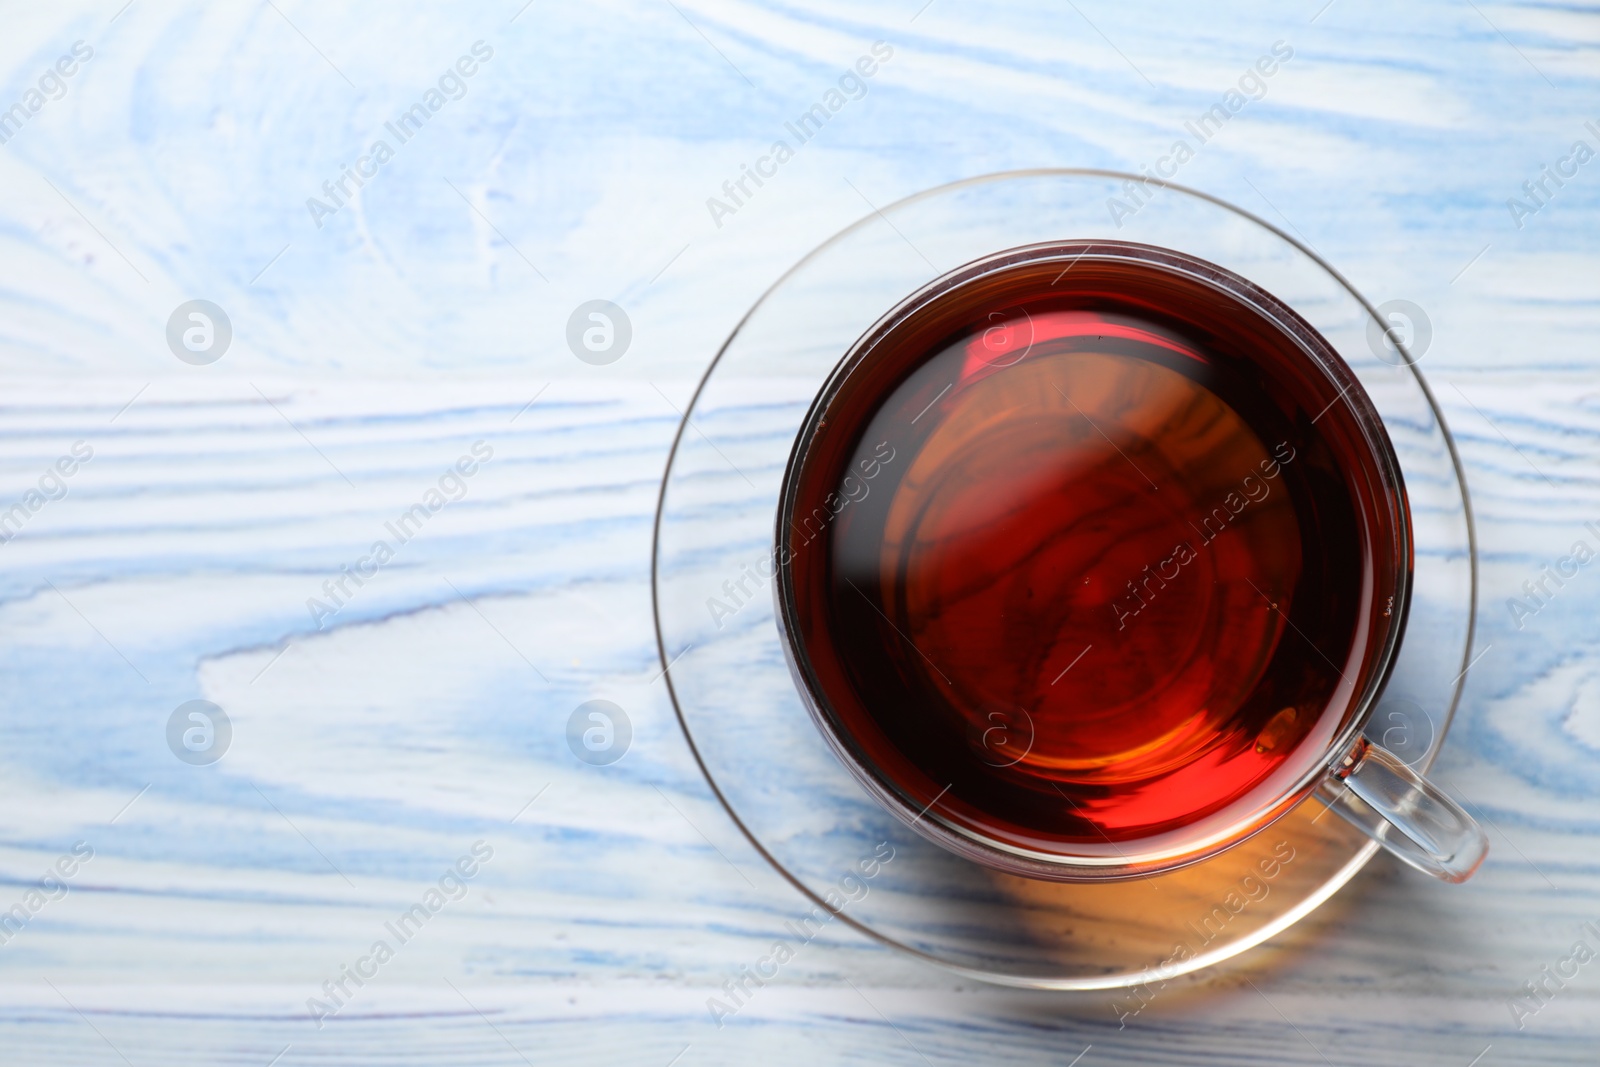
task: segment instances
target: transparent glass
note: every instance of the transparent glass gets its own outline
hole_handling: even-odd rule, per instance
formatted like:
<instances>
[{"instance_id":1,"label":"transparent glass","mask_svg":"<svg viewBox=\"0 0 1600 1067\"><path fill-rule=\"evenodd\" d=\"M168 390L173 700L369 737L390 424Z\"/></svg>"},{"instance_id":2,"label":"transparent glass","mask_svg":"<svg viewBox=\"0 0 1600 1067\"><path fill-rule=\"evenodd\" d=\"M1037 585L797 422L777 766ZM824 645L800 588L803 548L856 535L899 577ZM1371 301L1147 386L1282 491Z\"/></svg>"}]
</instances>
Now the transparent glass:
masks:
<instances>
[{"instance_id":1,"label":"transparent glass","mask_svg":"<svg viewBox=\"0 0 1600 1067\"><path fill-rule=\"evenodd\" d=\"M1474 874L1488 853L1487 837L1479 824L1446 793L1385 748L1362 739L1319 788L1322 795L1340 815L1412 867L1449 882L1460 883Z\"/></svg>"},{"instance_id":2,"label":"transparent glass","mask_svg":"<svg viewBox=\"0 0 1600 1067\"><path fill-rule=\"evenodd\" d=\"M1411 534L1401 470L1381 421L1352 372L1305 322L1265 291L1215 265L1167 250L1113 241L1080 241L1001 250L938 278L891 309L846 352L810 406L786 470L776 521L778 622L792 673L819 730L866 791L925 838L980 863L1016 875L1068 881L1124 878L1177 868L1224 850L1277 819L1332 776L1350 779L1350 790L1335 794L1341 811L1354 793L1368 810L1351 821L1414 866L1452 882L1469 877L1487 848L1483 832L1461 808L1394 758L1359 737L1380 696L1400 640L1409 600ZM981 292L989 279L1024 268L1060 276L1122 262L1189 278L1208 292L1208 301L1227 302L1269 322L1294 342L1298 364L1323 378L1360 429L1356 463L1377 497L1376 514L1363 536L1386 541L1369 546L1373 569L1393 576L1369 605L1369 646L1347 673L1365 683L1343 712L1330 712L1341 725L1319 752L1294 753L1306 770L1251 809L1230 808L1201 827L1150 839L1092 842L1061 851L1022 850L944 815L948 795L912 798L865 758L844 733L802 640L794 572L788 561L810 537L800 526L810 502L802 503L797 484L810 455L826 449L829 432L839 430L836 398L864 373L878 352L923 311L965 293ZM1375 768L1397 764L1419 784L1403 786L1395 774ZM1374 826L1368 813L1381 814L1400 833Z\"/></svg>"},{"instance_id":3,"label":"transparent glass","mask_svg":"<svg viewBox=\"0 0 1600 1067\"><path fill-rule=\"evenodd\" d=\"M795 914L823 913L925 961L986 981L1039 988L1090 989L1151 985L1233 956L1285 928L1334 895L1379 849L1376 841L1313 794L1253 837L1183 868L1128 880L1065 884L999 872L931 843L878 803L841 764L816 727L791 677L770 589L774 527L785 466L809 406L843 356L887 311L940 276L1000 249L1099 238L1171 248L1226 268L1284 301L1323 336L1360 381L1388 432L1406 489L1413 536L1411 599L1405 636L1364 734L1422 773L1443 745L1472 653L1476 565L1470 505L1453 443L1423 378L1404 353L1368 345L1374 309L1330 267L1272 225L1200 193L1164 186L1131 217L1111 220L1106 205L1133 176L1101 172L1032 171L986 177L931 190L874 212L822 244L775 283L735 329L700 383L676 439L662 486L655 530L653 596L662 666L684 734L714 793L757 851L804 896ZM1359 812L1359 796L1340 805Z\"/></svg>"}]
</instances>

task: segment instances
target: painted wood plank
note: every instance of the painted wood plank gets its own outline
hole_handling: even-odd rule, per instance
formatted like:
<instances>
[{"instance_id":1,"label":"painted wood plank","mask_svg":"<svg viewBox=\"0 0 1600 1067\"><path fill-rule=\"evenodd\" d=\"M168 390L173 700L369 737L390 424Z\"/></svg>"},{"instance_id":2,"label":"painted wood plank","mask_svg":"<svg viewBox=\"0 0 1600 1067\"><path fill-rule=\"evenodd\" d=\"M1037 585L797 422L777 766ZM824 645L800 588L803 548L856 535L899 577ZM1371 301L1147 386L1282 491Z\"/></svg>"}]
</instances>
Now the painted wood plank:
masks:
<instances>
[{"instance_id":1,"label":"painted wood plank","mask_svg":"<svg viewBox=\"0 0 1600 1067\"><path fill-rule=\"evenodd\" d=\"M11 906L78 840L95 854L0 952L0 1048L16 1063L497 1063L941 1062L1139 1063L1593 1063L1600 977L1586 967L1535 1014L1516 1018L1507 1001L1600 920L1600 669L1589 567L1520 621L1506 604L1600 522L1597 254L1600 164L1588 163L1520 221L1506 204L1581 137L1599 149L1593 12L1536 4L1280 7L1129 5L646 3L326 6L44 5L11 12L0 40L0 107L18 100L79 39L95 53L0 149L0 512L80 439L95 453L0 551L0 906ZM748 305L804 251L869 210L937 182L1015 166L1150 166L1279 39L1295 52L1178 176L1298 233L1375 299L1415 301L1434 330L1424 362L1468 464L1483 550L1483 645L1440 772L1493 825L1491 861L1466 887L1433 886L1379 861L1310 919L1229 967L1173 983L1123 1029L1113 999L985 989L902 959L844 930L828 931L719 1030L705 1004L804 909L715 806L682 742L660 683L649 621L648 530L665 451L694 378ZM319 1031L305 1006L480 839L495 851L466 887ZM306 205L481 38L495 53L351 202L316 226ZM880 39L895 55L774 177L719 220L705 206ZM494 455L332 616L306 607L481 440ZM225 706L237 730L230 755L210 769L182 765L165 746L166 716L197 696ZM566 716L592 697L620 703L635 729L631 753L612 768L584 767L565 748ZM233 347L210 368L179 364L163 338L171 310L196 296L219 302L233 321ZM566 349L567 316L596 296L625 307L635 339L619 363L589 368Z\"/></svg>"}]
</instances>

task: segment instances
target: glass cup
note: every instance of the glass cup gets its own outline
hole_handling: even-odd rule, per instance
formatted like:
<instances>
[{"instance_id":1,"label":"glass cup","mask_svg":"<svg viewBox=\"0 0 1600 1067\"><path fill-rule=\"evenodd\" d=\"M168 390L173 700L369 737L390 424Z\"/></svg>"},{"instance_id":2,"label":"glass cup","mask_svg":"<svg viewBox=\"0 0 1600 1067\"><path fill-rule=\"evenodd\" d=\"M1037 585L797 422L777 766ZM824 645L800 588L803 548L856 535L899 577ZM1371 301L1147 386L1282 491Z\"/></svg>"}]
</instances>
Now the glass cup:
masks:
<instances>
[{"instance_id":1,"label":"glass cup","mask_svg":"<svg viewBox=\"0 0 1600 1067\"><path fill-rule=\"evenodd\" d=\"M1198 862L1239 844L1315 793L1335 811L1406 863L1446 881L1462 882L1478 868L1488 848L1482 829L1455 801L1398 757L1361 735L1381 697L1402 635L1410 598L1411 524L1400 468L1381 419L1337 351L1285 303L1230 271L1178 251L1112 241L1050 243L1002 251L950 271L904 299L855 342L817 395L799 431L784 477L777 514L777 620L791 672L813 720L835 753L867 792L913 830L950 851L1001 872L1059 882L1098 881L1154 874ZM1364 447L1356 462L1388 521L1364 526L1367 558L1378 561L1377 596L1369 598L1367 626L1349 688L1318 713L1318 729L1269 781L1270 787L1252 791L1177 831L1136 838L1036 847L988 832L949 801L917 794L871 756L840 713L838 681L827 684L818 668L820 643L806 637L808 616L794 566L804 521L802 487L810 461L837 445L841 401L874 373L877 355L946 306L976 297L1024 268L1051 272L1114 266L1121 263L1162 270L1244 312L1292 343L1300 372L1319 378L1328 393L1344 400ZM1025 353L1007 357L1007 366L1026 358Z\"/></svg>"}]
</instances>

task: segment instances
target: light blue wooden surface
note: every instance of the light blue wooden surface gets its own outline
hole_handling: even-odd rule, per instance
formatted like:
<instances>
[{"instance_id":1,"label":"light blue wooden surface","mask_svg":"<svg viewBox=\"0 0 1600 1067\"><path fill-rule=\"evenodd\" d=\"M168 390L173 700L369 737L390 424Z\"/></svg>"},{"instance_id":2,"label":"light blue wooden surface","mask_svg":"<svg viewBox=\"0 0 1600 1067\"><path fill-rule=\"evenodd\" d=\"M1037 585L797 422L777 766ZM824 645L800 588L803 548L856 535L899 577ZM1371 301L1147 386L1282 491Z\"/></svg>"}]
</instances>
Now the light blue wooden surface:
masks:
<instances>
[{"instance_id":1,"label":"light blue wooden surface","mask_svg":"<svg viewBox=\"0 0 1600 1067\"><path fill-rule=\"evenodd\" d=\"M0 17L0 109L20 101L78 40L94 53L0 148L0 511L81 439L94 454L0 551L0 909L13 905L79 840L95 852L0 950L0 1063L14 1063L611 1063L1017 1062L1103 1064L1594 1064L1600 1044L1600 962L1587 965L1519 1028L1506 1001L1600 922L1600 574L1584 568L1518 628L1506 604L1600 520L1599 161L1533 202L1520 188L1582 140L1600 150L1600 20L1592 6L1488 3L1239 5L714 3L228 4L12 5ZM979 989L835 930L813 942L721 1030L705 1003L805 908L740 838L698 777L657 679L648 600L649 523L665 450L693 380L742 311L798 256L875 205L950 179L1020 166L1150 166L1278 40L1295 54L1177 177L1296 231L1378 302L1405 298L1425 308L1434 336L1422 362L1458 434L1478 508L1484 583L1479 660L1439 770L1491 822L1492 858L1468 886L1440 887L1380 860L1309 920L1230 966L1173 985L1123 1030L1107 998ZM319 630L305 604L480 439L494 450L466 489ZM320 1031L305 1013L313 997L480 839L494 858ZM494 53L320 230L305 206L480 39ZM872 79L730 216L705 206L880 39L894 50ZM633 719L632 751L614 767L585 767L566 748L567 715L590 698L615 700ZM233 347L209 368L180 364L164 342L168 315L194 297L218 302L233 321ZM195 697L227 708L236 736L220 764L190 768L166 748L168 713ZM635 339L615 365L588 367L566 349L567 315L594 297L625 307ZM1539 209L1514 220L1509 196Z\"/></svg>"}]
</instances>

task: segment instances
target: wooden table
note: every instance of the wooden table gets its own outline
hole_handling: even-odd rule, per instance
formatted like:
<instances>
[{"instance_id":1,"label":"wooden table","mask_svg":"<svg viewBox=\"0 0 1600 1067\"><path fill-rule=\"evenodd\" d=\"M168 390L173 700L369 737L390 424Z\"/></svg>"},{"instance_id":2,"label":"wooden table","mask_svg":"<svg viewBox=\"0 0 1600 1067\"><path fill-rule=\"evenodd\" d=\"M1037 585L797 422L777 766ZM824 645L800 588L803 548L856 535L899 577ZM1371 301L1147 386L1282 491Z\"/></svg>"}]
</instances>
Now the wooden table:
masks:
<instances>
[{"instance_id":1,"label":"wooden table","mask_svg":"<svg viewBox=\"0 0 1600 1067\"><path fill-rule=\"evenodd\" d=\"M691 2L495 5L113 3L19 7L0 36L1 85L0 204L0 513L23 504L0 547L5 715L0 730L0 908L23 907L0 947L0 1061L8 1064L667 1063L1592 1064L1600 1060L1600 961L1581 966L1536 1013L1514 1013L1508 1001L1600 927L1600 567L1584 567L1530 616L1507 605L1600 520L1599 165L1571 149L1600 150L1599 21L1574 7L1461 3L1245 5ZM1478 512L1482 565L1479 659L1440 765L1491 823L1492 857L1466 887L1439 886L1381 859L1307 921L1228 966L1183 980L1121 1030L1109 998L983 988L901 958L841 928L824 933L720 1030L705 1003L805 907L744 841L699 778L661 685L649 615L649 528L666 448L694 380L744 309L800 254L874 207L948 179L1028 166L1151 167L1278 42L1291 52L1176 178L1278 221L1335 263L1375 301L1411 300L1432 326L1423 364L1460 440ZM567 747L568 716L591 698L616 702L633 724L629 755L609 768L580 764ZM590 366L568 349L568 317L592 298L624 307L633 339L617 362ZM167 741L174 709L199 698L224 708L233 734L220 763L183 763ZM180 362L166 337L174 309L200 298L223 308L233 336L215 363ZM877 58L803 143L788 129L881 42ZM433 889L442 906L401 942L386 931ZM342 979L348 1002L318 1027L307 1006Z\"/></svg>"}]
</instances>

